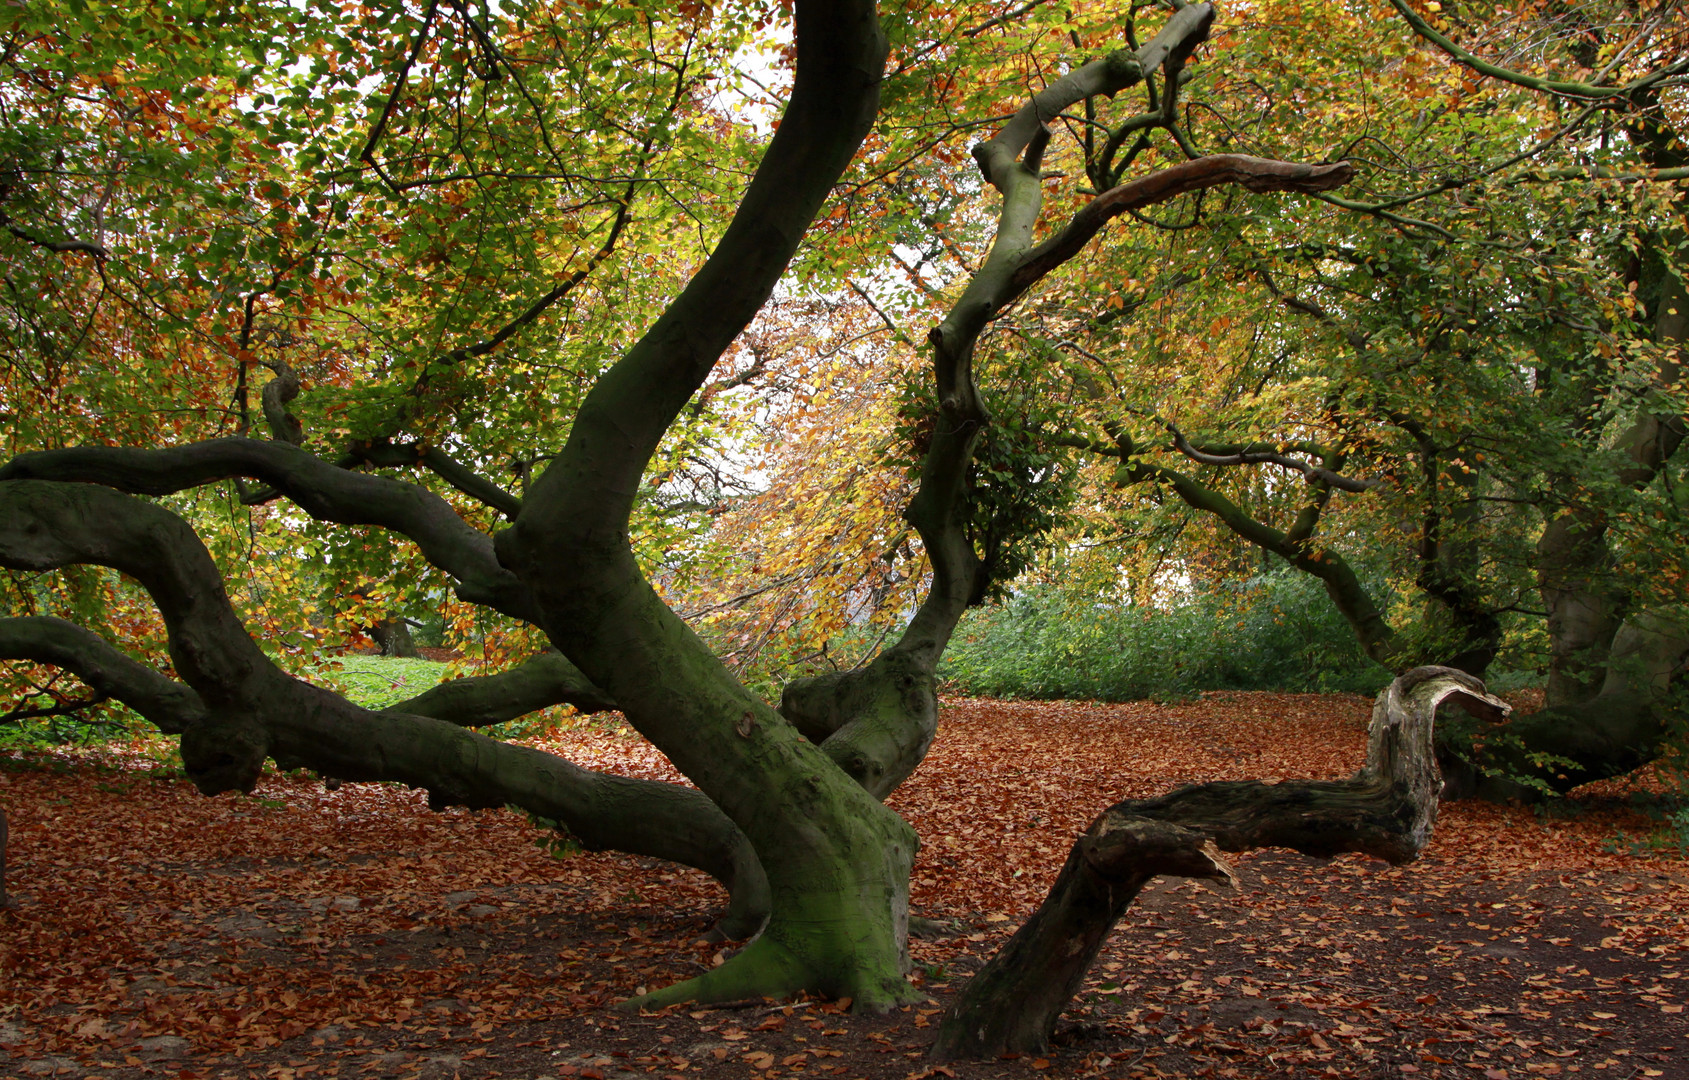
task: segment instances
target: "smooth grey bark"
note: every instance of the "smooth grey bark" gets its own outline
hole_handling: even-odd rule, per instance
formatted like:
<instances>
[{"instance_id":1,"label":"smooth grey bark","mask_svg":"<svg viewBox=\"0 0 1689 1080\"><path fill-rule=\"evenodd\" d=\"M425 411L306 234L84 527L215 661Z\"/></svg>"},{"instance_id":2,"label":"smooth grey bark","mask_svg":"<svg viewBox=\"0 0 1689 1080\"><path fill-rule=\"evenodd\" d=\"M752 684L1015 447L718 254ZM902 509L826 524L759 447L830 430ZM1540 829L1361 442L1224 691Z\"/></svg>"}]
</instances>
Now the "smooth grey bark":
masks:
<instances>
[{"instance_id":1,"label":"smooth grey bark","mask_svg":"<svg viewBox=\"0 0 1689 1080\"><path fill-rule=\"evenodd\" d=\"M1539 586L1548 614L1551 651L1547 699L1550 706L1581 704L1603 693L1612 643L1630 609L1631 597L1617 582L1604 513L1568 511L1551 518L1538 542ZM1622 458L1616 478L1621 485L1640 490L1653 482L1681 445L1686 433L1683 416L1646 409L1618 436L1612 451ZM1656 341L1673 349L1659 376L1659 383L1668 385L1680 379L1685 367L1682 351L1689 338L1689 289L1682 277L1663 266L1655 270L1659 295L1655 303L1653 333Z\"/></svg>"},{"instance_id":2,"label":"smooth grey bark","mask_svg":"<svg viewBox=\"0 0 1689 1080\"><path fill-rule=\"evenodd\" d=\"M1538 585L1546 609L1550 656L1546 699L1551 706L1572 706L1591 700L1602 691L1611 641L1621 625L1630 598L1613 580L1613 563L1603 523L1585 521L1578 514L1566 513L1550 519L1537 543Z\"/></svg>"},{"instance_id":3,"label":"smooth grey bark","mask_svg":"<svg viewBox=\"0 0 1689 1080\"><path fill-rule=\"evenodd\" d=\"M1452 668L1423 667L1400 676L1378 698L1369 732L1367 762L1353 778L1343 781L1223 782L1189 786L1155 799L1122 801L1099 816L1076 842L1054 886L1037 912L965 987L940 1024L933 1055L941 1060L1045 1052L1059 1015L1077 991L1112 928L1147 882L1162 874L1231 880L1231 870L1218 854L1273 845L1324 858L1355 850L1398 865L1415 860L1431 838L1442 784L1432 746L1437 705L1449 699L1487 720L1503 719L1510 707L1487 693L1479 679Z\"/></svg>"},{"instance_id":4,"label":"smooth grey bark","mask_svg":"<svg viewBox=\"0 0 1689 1080\"><path fill-rule=\"evenodd\" d=\"M417 443L400 445L385 438L356 443L348 449L348 459L352 462L364 461L380 466L401 467L421 465L427 468L459 491L497 510L507 518L514 519L520 510L520 500L510 493L456 460L439 447Z\"/></svg>"},{"instance_id":5,"label":"smooth grey bark","mask_svg":"<svg viewBox=\"0 0 1689 1080\"><path fill-rule=\"evenodd\" d=\"M1633 610L1633 596L1619 583L1604 512L1566 511L1549 520L1537 545L1539 589L1549 616L1550 660L1545 709L1514 724L1510 740L1471 755L1498 776L1465 778L1466 784L1493 797L1534 798L1536 791L1509 782L1506 777L1531 777L1559 793L1586 782L1626 773L1658 757L1681 714L1681 703L1670 693L1689 653L1689 634L1680 612ZM1638 491L1655 482L1685 439L1683 416L1646 407L1618 437L1611 451L1621 458L1615 480ZM1683 349L1689 338L1689 288L1681 276L1662 264L1655 271L1658 289L1652 330L1655 340L1670 350L1658 377L1662 385L1680 380L1685 369ZM1542 764L1540 754L1564 760Z\"/></svg>"},{"instance_id":6,"label":"smooth grey bark","mask_svg":"<svg viewBox=\"0 0 1689 1080\"><path fill-rule=\"evenodd\" d=\"M310 767L327 777L355 781L395 780L428 790L430 806L517 807L562 824L589 849L614 849L676 861L706 871L728 887L731 899L722 933L739 937L754 932L768 906L767 882L744 835L702 794L690 788L590 772L551 754L486 738L444 719L363 709L326 690L296 680L271 664L233 613L216 567L191 527L164 508L102 486L41 481L0 481L0 566L40 571L82 562L112 567L136 579L156 603L167 625L171 658L187 687L173 693L163 676L148 672L90 633L51 619L0 619L0 648L12 655L58 664L182 730L181 754L190 779L205 793L252 789L268 756L283 768Z\"/></svg>"}]
</instances>

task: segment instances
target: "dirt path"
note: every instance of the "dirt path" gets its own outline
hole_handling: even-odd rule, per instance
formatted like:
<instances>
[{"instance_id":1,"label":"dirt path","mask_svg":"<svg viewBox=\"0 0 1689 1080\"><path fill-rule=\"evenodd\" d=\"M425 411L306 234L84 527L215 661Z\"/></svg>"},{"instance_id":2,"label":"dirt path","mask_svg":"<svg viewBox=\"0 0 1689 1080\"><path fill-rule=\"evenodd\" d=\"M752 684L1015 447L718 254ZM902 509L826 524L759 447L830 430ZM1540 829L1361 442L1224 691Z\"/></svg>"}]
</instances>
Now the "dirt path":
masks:
<instances>
[{"instance_id":1,"label":"dirt path","mask_svg":"<svg viewBox=\"0 0 1689 1080\"><path fill-rule=\"evenodd\" d=\"M1161 881L1117 932L1050 1058L934 1067L923 1058L939 1009L1041 898L1077 829L1112 800L1206 779L1345 775L1359 763L1368 704L1359 698L1239 694L1178 706L950 702L934 754L892 802L922 833L914 905L950 929L912 946L927 1002L884 1018L850 1017L829 1001L623 1016L607 1006L644 985L662 985L714 963L721 949L696 944L722 897L695 872L612 855L552 859L522 817L503 812L429 814L418 793L366 784L329 792L305 777L267 777L254 798L204 799L136 754L80 755L0 772L0 803L12 813L12 890L21 908L0 915L0 1076L530 1078L864 1078L1085 1076L1392 1077L1689 1077L1689 861L1608 851L1614 838L1651 827L1609 792L1580 797L1552 821L1515 809L1449 805L1425 860L1399 870L1349 857L1324 864L1276 851L1242 859L1239 890ZM672 777L665 761L629 734L588 726L554 741L582 765Z\"/></svg>"}]
</instances>

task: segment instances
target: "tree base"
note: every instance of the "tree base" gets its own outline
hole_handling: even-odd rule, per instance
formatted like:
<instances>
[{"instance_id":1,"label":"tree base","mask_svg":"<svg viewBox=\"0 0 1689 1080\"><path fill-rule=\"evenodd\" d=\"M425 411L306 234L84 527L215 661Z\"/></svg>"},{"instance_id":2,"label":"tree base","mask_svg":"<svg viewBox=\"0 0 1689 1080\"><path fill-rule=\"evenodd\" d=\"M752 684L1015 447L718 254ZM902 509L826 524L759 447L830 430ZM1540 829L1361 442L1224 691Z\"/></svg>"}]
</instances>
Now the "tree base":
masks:
<instances>
[{"instance_id":1,"label":"tree base","mask_svg":"<svg viewBox=\"0 0 1689 1080\"><path fill-rule=\"evenodd\" d=\"M740 952L706 974L623 1001L616 1008L629 1012L650 1011L681 1003L707 1004L760 998L787 999L806 992L818 992L836 999L850 999L855 1012L884 1013L921 999L921 995L894 966L832 963L820 968L766 932ZM848 968L849 974L841 978L837 972Z\"/></svg>"}]
</instances>

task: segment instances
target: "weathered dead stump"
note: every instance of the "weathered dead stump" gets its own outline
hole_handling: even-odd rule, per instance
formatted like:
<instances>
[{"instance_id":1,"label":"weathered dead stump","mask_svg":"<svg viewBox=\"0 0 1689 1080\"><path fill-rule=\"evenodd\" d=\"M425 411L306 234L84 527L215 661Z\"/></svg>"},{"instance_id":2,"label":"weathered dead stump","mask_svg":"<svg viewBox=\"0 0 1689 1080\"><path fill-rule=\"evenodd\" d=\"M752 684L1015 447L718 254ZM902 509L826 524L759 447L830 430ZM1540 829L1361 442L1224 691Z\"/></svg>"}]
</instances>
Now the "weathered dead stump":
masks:
<instances>
[{"instance_id":1,"label":"weathered dead stump","mask_svg":"<svg viewBox=\"0 0 1689 1080\"><path fill-rule=\"evenodd\" d=\"M1379 697L1370 727L1367 763L1354 777L1342 781L1220 782L1186 787L1154 799L1123 801L1101 814L1075 843L1054 887L1037 912L968 984L941 1024L932 1055L941 1060L1045 1052L1060 1014L1079 989L1107 935L1145 884L1161 875L1231 880L1231 871L1219 852L1281 846L1321 858L1353 850L1399 865L1414 860L1428 842L1435 821L1442 782L1432 743L1437 706L1448 699L1479 719L1504 720L1511 708L1488 693L1479 679L1450 667L1420 667L1398 678Z\"/></svg>"}]
</instances>

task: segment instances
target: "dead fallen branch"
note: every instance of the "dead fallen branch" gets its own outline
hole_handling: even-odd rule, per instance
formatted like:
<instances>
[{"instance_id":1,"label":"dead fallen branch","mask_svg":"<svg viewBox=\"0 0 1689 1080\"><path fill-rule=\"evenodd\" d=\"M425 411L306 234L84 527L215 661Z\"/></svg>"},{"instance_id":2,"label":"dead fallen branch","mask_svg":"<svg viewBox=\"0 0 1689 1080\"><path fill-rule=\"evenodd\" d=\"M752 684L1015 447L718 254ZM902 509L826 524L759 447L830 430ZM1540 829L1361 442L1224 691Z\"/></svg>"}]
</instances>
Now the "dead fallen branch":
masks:
<instances>
[{"instance_id":1,"label":"dead fallen branch","mask_svg":"<svg viewBox=\"0 0 1689 1080\"><path fill-rule=\"evenodd\" d=\"M1110 931L1148 881L1162 875L1231 880L1231 871L1219 852L1283 846L1317 858L1358 851L1399 865L1415 859L1428 841L1435 821L1442 781L1432 746L1437 706L1449 699L1479 719L1502 721L1511 708L1485 691L1482 681L1456 669L1424 666L1399 677L1379 697L1370 727L1367 762L1354 777L1340 781L1223 782L1189 786L1154 799L1122 801L1101 814L1076 841L1054 886L1037 912L969 983L943 1021L932 1054L941 1061L1046 1051L1059 1015L1077 991Z\"/></svg>"}]
</instances>

